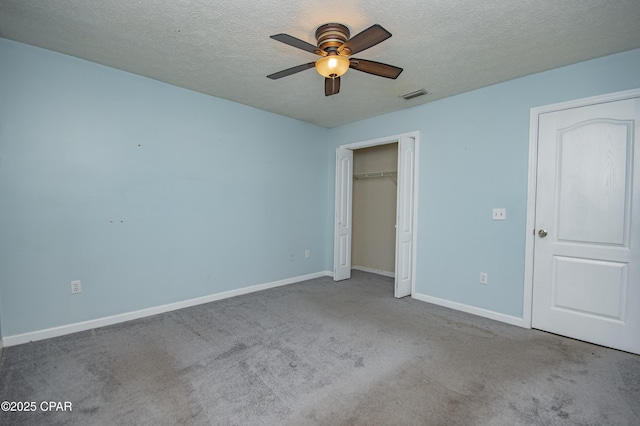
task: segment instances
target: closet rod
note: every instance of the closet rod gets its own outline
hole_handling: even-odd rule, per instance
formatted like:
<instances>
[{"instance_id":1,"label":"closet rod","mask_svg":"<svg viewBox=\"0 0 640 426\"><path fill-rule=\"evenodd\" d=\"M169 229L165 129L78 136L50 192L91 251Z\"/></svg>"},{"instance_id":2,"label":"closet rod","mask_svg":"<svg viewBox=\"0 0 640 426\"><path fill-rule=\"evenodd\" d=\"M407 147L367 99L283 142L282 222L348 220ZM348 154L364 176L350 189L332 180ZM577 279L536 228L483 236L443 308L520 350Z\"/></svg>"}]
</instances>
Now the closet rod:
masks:
<instances>
[{"instance_id":1,"label":"closet rod","mask_svg":"<svg viewBox=\"0 0 640 426\"><path fill-rule=\"evenodd\" d=\"M397 176L397 172L395 171L381 171L383 172L378 172L364 173L354 174L353 177L355 179L378 178L379 177L393 177Z\"/></svg>"}]
</instances>

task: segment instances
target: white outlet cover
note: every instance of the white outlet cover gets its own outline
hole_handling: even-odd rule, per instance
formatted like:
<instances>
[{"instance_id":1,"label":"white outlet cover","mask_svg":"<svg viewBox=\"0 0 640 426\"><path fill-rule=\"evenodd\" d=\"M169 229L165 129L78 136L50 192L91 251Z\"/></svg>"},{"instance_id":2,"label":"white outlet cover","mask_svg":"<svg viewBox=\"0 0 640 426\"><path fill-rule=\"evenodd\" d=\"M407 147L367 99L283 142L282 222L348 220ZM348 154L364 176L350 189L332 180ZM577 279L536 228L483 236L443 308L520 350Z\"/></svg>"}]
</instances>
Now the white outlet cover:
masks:
<instances>
[{"instance_id":1,"label":"white outlet cover","mask_svg":"<svg viewBox=\"0 0 640 426\"><path fill-rule=\"evenodd\" d=\"M75 280L77 281L71 281L71 292L72 294L76 294L81 292L81 281L79 280Z\"/></svg>"},{"instance_id":2,"label":"white outlet cover","mask_svg":"<svg viewBox=\"0 0 640 426\"><path fill-rule=\"evenodd\" d=\"M493 211L492 219L495 220L506 220L506 209L504 208L494 208Z\"/></svg>"}]
</instances>

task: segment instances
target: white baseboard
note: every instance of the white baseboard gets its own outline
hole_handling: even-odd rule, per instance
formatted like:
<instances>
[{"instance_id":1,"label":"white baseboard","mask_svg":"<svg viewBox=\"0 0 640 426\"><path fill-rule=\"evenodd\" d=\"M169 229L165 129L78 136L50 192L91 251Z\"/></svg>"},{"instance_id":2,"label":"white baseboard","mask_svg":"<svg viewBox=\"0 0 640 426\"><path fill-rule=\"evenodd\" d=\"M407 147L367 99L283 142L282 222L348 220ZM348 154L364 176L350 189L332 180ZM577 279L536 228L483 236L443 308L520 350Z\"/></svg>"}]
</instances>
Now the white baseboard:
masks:
<instances>
[{"instance_id":1,"label":"white baseboard","mask_svg":"<svg viewBox=\"0 0 640 426\"><path fill-rule=\"evenodd\" d=\"M395 278L395 273L367 267L363 266L352 266L351 270L352 269L367 272L376 274L388 277Z\"/></svg>"},{"instance_id":2,"label":"white baseboard","mask_svg":"<svg viewBox=\"0 0 640 426\"><path fill-rule=\"evenodd\" d=\"M523 318L516 317L477 307L434 297L419 293L415 293L411 296L415 299L460 311L483 317L521 327L528 328L524 322Z\"/></svg>"},{"instance_id":3,"label":"white baseboard","mask_svg":"<svg viewBox=\"0 0 640 426\"><path fill-rule=\"evenodd\" d=\"M115 324L185 308L241 295L300 282L325 276L333 276L328 270L271 282L242 288L214 294L136 311L76 323L15 335L2 337L2 343L7 347L69 334Z\"/></svg>"}]
</instances>

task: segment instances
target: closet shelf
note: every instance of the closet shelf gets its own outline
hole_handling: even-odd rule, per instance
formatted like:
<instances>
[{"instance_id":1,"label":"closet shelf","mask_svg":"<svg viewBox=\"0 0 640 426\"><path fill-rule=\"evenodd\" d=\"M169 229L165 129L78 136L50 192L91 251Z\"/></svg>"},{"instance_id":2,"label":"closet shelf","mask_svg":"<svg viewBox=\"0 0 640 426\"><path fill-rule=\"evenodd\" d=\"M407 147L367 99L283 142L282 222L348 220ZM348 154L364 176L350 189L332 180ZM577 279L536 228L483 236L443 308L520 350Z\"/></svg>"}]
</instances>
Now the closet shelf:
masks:
<instances>
[{"instance_id":1,"label":"closet shelf","mask_svg":"<svg viewBox=\"0 0 640 426\"><path fill-rule=\"evenodd\" d=\"M380 171L382 172L377 172L363 173L355 174L354 173L353 178L357 180L358 179L377 178L382 177L396 177L397 175L397 171Z\"/></svg>"}]
</instances>

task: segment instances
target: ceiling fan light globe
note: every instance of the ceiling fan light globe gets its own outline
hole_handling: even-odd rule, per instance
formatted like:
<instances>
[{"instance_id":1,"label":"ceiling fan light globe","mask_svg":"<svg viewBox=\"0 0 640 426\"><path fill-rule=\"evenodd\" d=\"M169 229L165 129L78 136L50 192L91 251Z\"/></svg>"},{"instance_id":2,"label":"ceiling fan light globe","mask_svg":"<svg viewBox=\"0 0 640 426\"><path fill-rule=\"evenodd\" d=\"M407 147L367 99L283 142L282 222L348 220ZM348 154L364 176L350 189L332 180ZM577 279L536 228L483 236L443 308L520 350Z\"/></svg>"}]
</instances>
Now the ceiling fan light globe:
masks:
<instances>
[{"instance_id":1,"label":"ceiling fan light globe","mask_svg":"<svg viewBox=\"0 0 640 426\"><path fill-rule=\"evenodd\" d=\"M316 69L319 74L326 78L333 78L342 76L349 68L350 63L348 58L343 56L335 55L330 55L321 58L316 61L315 66Z\"/></svg>"}]
</instances>

